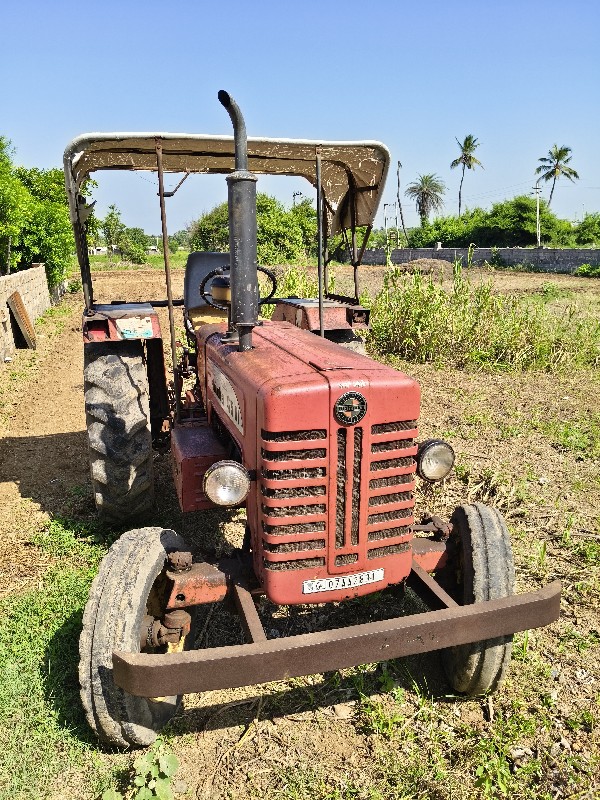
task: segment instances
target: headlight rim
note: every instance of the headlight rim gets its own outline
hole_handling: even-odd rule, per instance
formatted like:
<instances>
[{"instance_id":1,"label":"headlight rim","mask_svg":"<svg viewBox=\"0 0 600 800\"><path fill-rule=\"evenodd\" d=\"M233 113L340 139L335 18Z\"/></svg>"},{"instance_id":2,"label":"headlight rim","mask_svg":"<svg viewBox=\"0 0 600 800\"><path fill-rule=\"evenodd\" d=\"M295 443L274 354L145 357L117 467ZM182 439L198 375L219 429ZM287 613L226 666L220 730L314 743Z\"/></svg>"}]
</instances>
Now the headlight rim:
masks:
<instances>
[{"instance_id":1,"label":"headlight rim","mask_svg":"<svg viewBox=\"0 0 600 800\"><path fill-rule=\"evenodd\" d=\"M240 505L245 502L250 492L251 484L251 474L241 462L230 459L225 459L213 463L207 469L204 474L202 484L204 493L209 500L216 505L223 508L233 508ZM232 467L239 471L246 480L247 487L244 495L234 502L230 503L221 502L210 495L207 489L207 481L217 470L226 467Z\"/></svg>"},{"instance_id":2,"label":"headlight rim","mask_svg":"<svg viewBox=\"0 0 600 800\"><path fill-rule=\"evenodd\" d=\"M438 483L447 478L451 472L456 461L456 455L454 450L450 444L446 441L438 438L424 440L418 446L416 457L416 471L418 476L422 479L430 483ZM451 463L446 473L440 477L430 477L425 474L422 469L422 463L426 454L433 447L441 445L448 449L451 455Z\"/></svg>"}]
</instances>

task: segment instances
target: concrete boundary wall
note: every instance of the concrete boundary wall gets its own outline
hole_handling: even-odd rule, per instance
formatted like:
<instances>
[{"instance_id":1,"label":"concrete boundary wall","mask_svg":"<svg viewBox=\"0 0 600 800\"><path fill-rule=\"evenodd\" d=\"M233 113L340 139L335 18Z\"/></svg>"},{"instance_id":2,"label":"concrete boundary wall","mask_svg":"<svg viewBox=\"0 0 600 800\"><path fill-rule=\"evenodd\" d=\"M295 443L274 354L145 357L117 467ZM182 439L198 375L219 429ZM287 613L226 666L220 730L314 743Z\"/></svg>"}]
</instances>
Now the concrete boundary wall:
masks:
<instances>
[{"instance_id":1,"label":"concrete boundary wall","mask_svg":"<svg viewBox=\"0 0 600 800\"><path fill-rule=\"evenodd\" d=\"M51 307L51 302L44 265L41 265L5 276L0 276L0 364L15 351L15 344L12 326L17 324L11 319L12 315L7 304L8 297L15 291L19 292L32 323Z\"/></svg>"},{"instance_id":2,"label":"concrete boundary wall","mask_svg":"<svg viewBox=\"0 0 600 800\"><path fill-rule=\"evenodd\" d=\"M571 273L580 266L587 263L595 265L600 264L600 249L504 248L475 248L472 256L474 264L480 264L486 261L490 263L499 258L504 265L509 266L524 264L540 271L563 273ZM403 248L391 250L391 260L393 264L401 264L417 259L437 259L452 261L457 257L462 257L463 266L467 264L468 248L451 248ZM362 263L366 265L386 265L386 256L383 248L365 250Z\"/></svg>"}]
</instances>

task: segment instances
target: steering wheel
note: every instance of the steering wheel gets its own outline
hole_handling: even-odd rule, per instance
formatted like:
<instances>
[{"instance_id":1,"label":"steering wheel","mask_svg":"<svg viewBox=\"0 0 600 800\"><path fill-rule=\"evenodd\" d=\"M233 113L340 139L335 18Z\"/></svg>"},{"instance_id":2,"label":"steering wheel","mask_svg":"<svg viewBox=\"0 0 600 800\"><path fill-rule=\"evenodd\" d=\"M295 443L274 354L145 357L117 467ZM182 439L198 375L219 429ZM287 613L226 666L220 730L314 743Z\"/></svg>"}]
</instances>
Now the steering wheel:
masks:
<instances>
[{"instance_id":1,"label":"steering wheel","mask_svg":"<svg viewBox=\"0 0 600 800\"><path fill-rule=\"evenodd\" d=\"M199 292L201 297L205 300L207 304L219 310L227 311L227 305L216 302L207 288L210 281L217 276L230 272L221 268L216 268L208 273L200 283ZM267 276L271 283L271 290L266 297L259 297L258 304L259 306L270 302L274 296L277 290L277 281L274 273L270 270L258 265L257 270Z\"/></svg>"}]
</instances>

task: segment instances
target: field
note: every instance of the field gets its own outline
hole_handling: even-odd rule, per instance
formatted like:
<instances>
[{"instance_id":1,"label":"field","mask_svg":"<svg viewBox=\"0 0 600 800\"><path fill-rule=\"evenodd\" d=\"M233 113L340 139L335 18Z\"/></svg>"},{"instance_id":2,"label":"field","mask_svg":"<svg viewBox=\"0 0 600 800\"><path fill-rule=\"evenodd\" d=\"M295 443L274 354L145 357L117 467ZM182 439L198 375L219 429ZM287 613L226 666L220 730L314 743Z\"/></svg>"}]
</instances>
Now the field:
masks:
<instances>
[{"instance_id":1,"label":"field","mask_svg":"<svg viewBox=\"0 0 600 800\"><path fill-rule=\"evenodd\" d=\"M447 514L460 502L477 500L497 506L507 518L515 553L518 592L537 588L556 577L564 581L561 620L546 629L516 635L510 676L493 697L468 701L450 694L435 654L244 689L191 695L153 753L174 753L180 762L172 787L182 798L305 800L381 800L407 798L591 798L600 796L600 391L599 366L573 362L523 371L508 367L459 369L443 363L412 363L371 351L371 356L384 358L421 381L422 394L421 438L444 437L457 450L457 469L443 486L418 490L417 512ZM37 325L40 347L35 353L20 350L0 374L0 729L0 798L97 798L111 786L125 794L132 785L134 754L100 749L83 721L76 680L77 642L87 591L101 557L117 534L97 524L90 495L82 392L81 295L72 294ZM492 282L494 295L526 298L558 319L597 321L600 309L600 281L562 276L477 270L472 273L473 286ZM156 454L158 508L150 523L175 528L198 549L224 552L241 541L241 513L179 514L167 456ZM99 261L94 269L97 300L163 298L165 284L158 269L104 269ZM265 603L260 608L270 636L305 631L311 622L302 610L278 610ZM205 615L201 645L227 644L240 637L234 618L217 609ZM377 618L377 605L368 599L336 612L322 607L319 613ZM373 297L384 283L384 268L364 269L364 288ZM349 287L349 269L337 267L337 290ZM452 274L433 273L433 282L451 290ZM174 269L175 293L182 291L183 271Z\"/></svg>"}]
</instances>

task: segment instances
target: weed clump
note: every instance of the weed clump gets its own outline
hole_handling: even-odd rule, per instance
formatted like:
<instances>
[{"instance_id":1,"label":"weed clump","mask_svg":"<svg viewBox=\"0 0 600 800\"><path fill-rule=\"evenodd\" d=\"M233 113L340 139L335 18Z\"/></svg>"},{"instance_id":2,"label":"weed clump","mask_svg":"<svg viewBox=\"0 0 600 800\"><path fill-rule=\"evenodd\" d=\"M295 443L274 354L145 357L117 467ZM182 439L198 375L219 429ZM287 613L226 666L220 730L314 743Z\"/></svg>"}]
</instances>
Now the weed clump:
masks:
<instances>
[{"instance_id":1,"label":"weed clump","mask_svg":"<svg viewBox=\"0 0 600 800\"><path fill-rule=\"evenodd\" d=\"M560 315L535 300L494 293L491 282L473 285L463 272L459 261L454 264L452 285L449 291L419 272L407 275L397 268L391 269L385 276L383 288L373 303L372 328L369 341L371 348L383 355L395 355L407 360L421 363L432 362L442 366L466 369L509 370L539 369L553 371L569 367L591 367L600 365L600 322L591 318L578 316L573 305Z\"/></svg>"}]
</instances>

